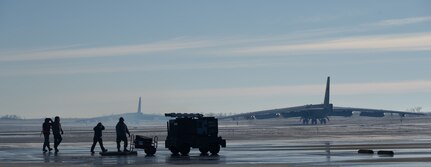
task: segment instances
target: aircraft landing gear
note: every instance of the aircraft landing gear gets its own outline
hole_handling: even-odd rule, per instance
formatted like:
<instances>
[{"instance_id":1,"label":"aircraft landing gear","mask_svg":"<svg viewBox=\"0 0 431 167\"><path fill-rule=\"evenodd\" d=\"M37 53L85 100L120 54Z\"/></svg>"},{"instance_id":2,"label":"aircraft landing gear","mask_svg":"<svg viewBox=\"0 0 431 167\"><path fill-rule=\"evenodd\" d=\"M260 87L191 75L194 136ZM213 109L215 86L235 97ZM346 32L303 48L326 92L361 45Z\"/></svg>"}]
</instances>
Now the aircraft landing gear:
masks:
<instances>
[{"instance_id":1,"label":"aircraft landing gear","mask_svg":"<svg viewBox=\"0 0 431 167\"><path fill-rule=\"evenodd\" d=\"M326 124L326 119L320 119L319 122L320 120L320 124Z\"/></svg>"},{"instance_id":2,"label":"aircraft landing gear","mask_svg":"<svg viewBox=\"0 0 431 167\"><path fill-rule=\"evenodd\" d=\"M317 119L313 118L311 122L311 124L316 125L317 125Z\"/></svg>"},{"instance_id":3,"label":"aircraft landing gear","mask_svg":"<svg viewBox=\"0 0 431 167\"><path fill-rule=\"evenodd\" d=\"M308 125L309 123L309 119L304 119L302 120L303 124L304 125Z\"/></svg>"}]
</instances>

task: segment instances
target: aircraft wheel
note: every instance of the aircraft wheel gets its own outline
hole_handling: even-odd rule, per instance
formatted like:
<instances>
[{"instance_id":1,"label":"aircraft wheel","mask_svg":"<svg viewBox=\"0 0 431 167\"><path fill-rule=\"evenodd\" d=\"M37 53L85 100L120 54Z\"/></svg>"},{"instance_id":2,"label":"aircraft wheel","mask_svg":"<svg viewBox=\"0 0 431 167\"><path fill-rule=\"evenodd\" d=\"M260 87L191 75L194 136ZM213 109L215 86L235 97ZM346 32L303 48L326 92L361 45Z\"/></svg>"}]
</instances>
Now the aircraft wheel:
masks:
<instances>
[{"instance_id":1,"label":"aircraft wheel","mask_svg":"<svg viewBox=\"0 0 431 167\"><path fill-rule=\"evenodd\" d=\"M324 119L319 119L320 124L326 124L326 120Z\"/></svg>"},{"instance_id":2,"label":"aircraft wheel","mask_svg":"<svg viewBox=\"0 0 431 167\"><path fill-rule=\"evenodd\" d=\"M218 144L213 144L209 146L209 150L211 154L218 154L220 150L220 145Z\"/></svg>"},{"instance_id":3,"label":"aircraft wheel","mask_svg":"<svg viewBox=\"0 0 431 167\"><path fill-rule=\"evenodd\" d=\"M169 147L169 149L173 155L178 155L179 153L179 152L178 148L174 147Z\"/></svg>"},{"instance_id":4,"label":"aircraft wheel","mask_svg":"<svg viewBox=\"0 0 431 167\"><path fill-rule=\"evenodd\" d=\"M190 146L186 144L184 144L180 147L180 151L181 155L185 156L189 154L190 150Z\"/></svg>"},{"instance_id":5,"label":"aircraft wheel","mask_svg":"<svg viewBox=\"0 0 431 167\"><path fill-rule=\"evenodd\" d=\"M156 148L152 146L151 147L144 149L145 153L148 155L154 155L156 152Z\"/></svg>"}]
</instances>

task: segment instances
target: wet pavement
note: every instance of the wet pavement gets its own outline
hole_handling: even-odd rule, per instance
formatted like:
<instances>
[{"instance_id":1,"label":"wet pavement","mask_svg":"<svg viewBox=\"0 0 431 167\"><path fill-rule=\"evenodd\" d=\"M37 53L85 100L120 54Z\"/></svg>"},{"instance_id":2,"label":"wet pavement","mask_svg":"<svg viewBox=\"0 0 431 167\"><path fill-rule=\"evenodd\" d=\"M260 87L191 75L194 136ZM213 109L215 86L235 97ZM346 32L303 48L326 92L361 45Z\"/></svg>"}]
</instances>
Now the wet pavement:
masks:
<instances>
[{"instance_id":1,"label":"wet pavement","mask_svg":"<svg viewBox=\"0 0 431 167\"><path fill-rule=\"evenodd\" d=\"M88 164L96 166L109 165L174 164L286 164L304 166L396 166L429 166L431 159L431 141L427 140L414 141L368 142L323 141L300 141L278 140L238 140L236 141L228 141L227 148L222 148L219 155L200 155L198 149L192 149L189 156L172 156L168 149L163 148L164 143L160 142L155 156L145 156L144 150L138 150L138 156L125 156L103 157L98 154L91 155L89 151L91 143L62 143L59 153L42 153L41 147L43 143L34 143L0 144L0 162L5 163L64 163L73 165L76 164ZM380 156L376 154L357 154L358 148L368 148L372 149L376 152L379 150L391 150L396 153L392 156ZM114 142L105 142L105 146L110 150L116 150ZM96 147L96 151L101 148Z\"/></svg>"}]
</instances>

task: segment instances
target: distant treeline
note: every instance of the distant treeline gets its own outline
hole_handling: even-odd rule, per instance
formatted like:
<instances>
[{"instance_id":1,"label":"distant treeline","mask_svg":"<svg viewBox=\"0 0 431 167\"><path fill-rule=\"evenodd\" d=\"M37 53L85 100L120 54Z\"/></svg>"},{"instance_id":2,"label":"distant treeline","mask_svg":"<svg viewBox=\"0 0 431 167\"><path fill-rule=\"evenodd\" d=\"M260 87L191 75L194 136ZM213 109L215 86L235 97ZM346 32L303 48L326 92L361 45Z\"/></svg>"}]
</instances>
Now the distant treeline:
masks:
<instances>
[{"instance_id":1,"label":"distant treeline","mask_svg":"<svg viewBox=\"0 0 431 167\"><path fill-rule=\"evenodd\" d=\"M6 115L1 117L0 116L0 120L16 120L23 119L19 116L15 115Z\"/></svg>"},{"instance_id":2,"label":"distant treeline","mask_svg":"<svg viewBox=\"0 0 431 167\"><path fill-rule=\"evenodd\" d=\"M416 106L418 107L415 107L411 108L405 110L408 112L417 112L415 113L421 112L422 108L423 107Z\"/></svg>"}]
</instances>

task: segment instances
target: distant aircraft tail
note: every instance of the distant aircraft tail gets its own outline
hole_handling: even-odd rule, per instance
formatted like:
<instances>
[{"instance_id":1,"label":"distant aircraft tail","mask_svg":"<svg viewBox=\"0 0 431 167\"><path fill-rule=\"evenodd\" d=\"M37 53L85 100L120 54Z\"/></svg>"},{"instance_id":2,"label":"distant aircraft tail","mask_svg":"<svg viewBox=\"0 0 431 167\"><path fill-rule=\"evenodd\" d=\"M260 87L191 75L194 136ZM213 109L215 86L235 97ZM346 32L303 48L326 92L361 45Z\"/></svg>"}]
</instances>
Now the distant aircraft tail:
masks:
<instances>
[{"instance_id":1,"label":"distant aircraft tail","mask_svg":"<svg viewBox=\"0 0 431 167\"><path fill-rule=\"evenodd\" d=\"M139 97L138 107L138 111L137 112L141 114L142 114L141 107L141 97Z\"/></svg>"},{"instance_id":2,"label":"distant aircraft tail","mask_svg":"<svg viewBox=\"0 0 431 167\"><path fill-rule=\"evenodd\" d=\"M324 104L325 106L329 106L330 102L329 99L330 101L330 78L328 75L327 80L325 93Z\"/></svg>"}]
</instances>

